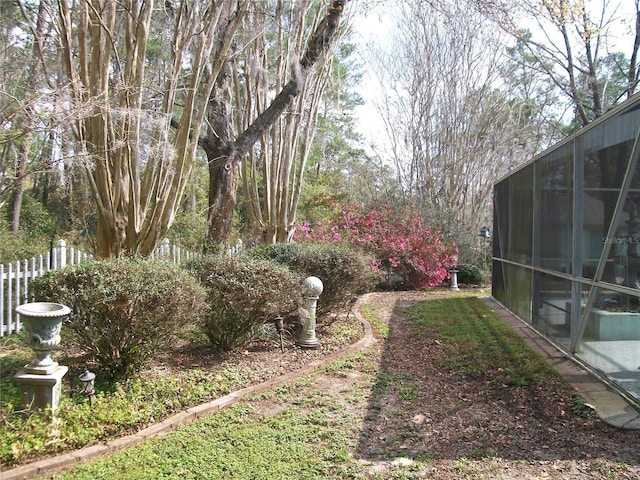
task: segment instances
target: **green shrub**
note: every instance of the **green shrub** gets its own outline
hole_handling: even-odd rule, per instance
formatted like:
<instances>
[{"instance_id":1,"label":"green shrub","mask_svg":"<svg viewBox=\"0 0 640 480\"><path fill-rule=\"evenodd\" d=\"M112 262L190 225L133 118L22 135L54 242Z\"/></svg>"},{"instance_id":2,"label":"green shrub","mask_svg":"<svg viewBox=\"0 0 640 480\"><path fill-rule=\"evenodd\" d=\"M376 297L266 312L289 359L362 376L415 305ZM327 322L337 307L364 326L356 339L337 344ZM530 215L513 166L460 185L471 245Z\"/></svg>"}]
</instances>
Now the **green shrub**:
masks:
<instances>
[{"instance_id":1,"label":"green shrub","mask_svg":"<svg viewBox=\"0 0 640 480\"><path fill-rule=\"evenodd\" d=\"M196 278L207 288L210 308L202 324L203 331L212 344L226 351L241 347L258 337L265 323L271 321L278 315L285 317L295 314L301 302L301 277L284 266L264 260L254 259L244 256L231 257L221 256L209 256L189 262L188 267Z\"/></svg>"},{"instance_id":2,"label":"green shrub","mask_svg":"<svg viewBox=\"0 0 640 480\"><path fill-rule=\"evenodd\" d=\"M158 352L167 347L175 340L177 334L196 325L198 318L206 308L205 291L187 272L168 262L133 259L122 259L115 261L90 262L56 272L52 272L33 281L36 300L55 301L71 306L72 313L63 328L63 341L68 341L86 352L100 364L100 368L115 378L127 377Z\"/></svg>"},{"instance_id":3,"label":"green shrub","mask_svg":"<svg viewBox=\"0 0 640 480\"><path fill-rule=\"evenodd\" d=\"M46 253L49 249L50 242L43 238L35 238L28 235L27 233L20 231L14 234L7 229L0 227L0 263L4 264L34 257L37 257L42 254Z\"/></svg>"},{"instance_id":4,"label":"green shrub","mask_svg":"<svg viewBox=\"0 0 640 480\"><path fill-rule=\"evenodd\" d=\"M372 258L367 255L344 246L338 246L334 244L315 244L299 243L287 244L279 243L260 247L250 252L253 256L270 260L285 265L304 276L317 276L323 283L323 291L318 302L318 313L322 315L346 306L358 295L373 290L378 276L371 270Z\"/></svg>"},{"instance_id":5,"label":"green shrub","mask_svg":"<svg viewBox=\"0 0 640 480\"><path fill-rule=\"evenodd\" d=\"M20 230L28 233L29 235L38 237L49 238L55 235L56 228L54 219L41 202L34 198L30 191L26 191L22 198L20 217Z\"/></svg>"},{"instance_id":6,"label":"green shrub","mask_svg":"<svg viewBox=\"0 0 640 480\"><path fill-rule=\"evenodd\" d=\"M202 233L206 227L206 217L198 213L183 212L178 215L169 232L168 236L172 244L178 244L182 248L194 252L198 252L202 251L203 237Z\"/></svg>"},{"instance_id":7,"label":"green shrub","mask_svg":"<svg viewBox=\"0 0 640 480\"><path fill-rule=\"evenodd\" d=\"M11 262L20 261L46 253L51 246L51 239L43 236L30 233L21 229L16 234L10 231L8 221L0 214L0 263L5 264Z\"/></svg>"},{"instance_id":8,"label":"green shrub","mask_svg":"<svg viewBox=\"0 0 640 480\"><path fill-rule=\"evenodd\" d=\"M470 264L462 264L457 267L458 272L457 277L458 282L462 284L480 285L484 283L485 279L485 275L483 271L479 266Z\"/></svg>"}]
</instances>

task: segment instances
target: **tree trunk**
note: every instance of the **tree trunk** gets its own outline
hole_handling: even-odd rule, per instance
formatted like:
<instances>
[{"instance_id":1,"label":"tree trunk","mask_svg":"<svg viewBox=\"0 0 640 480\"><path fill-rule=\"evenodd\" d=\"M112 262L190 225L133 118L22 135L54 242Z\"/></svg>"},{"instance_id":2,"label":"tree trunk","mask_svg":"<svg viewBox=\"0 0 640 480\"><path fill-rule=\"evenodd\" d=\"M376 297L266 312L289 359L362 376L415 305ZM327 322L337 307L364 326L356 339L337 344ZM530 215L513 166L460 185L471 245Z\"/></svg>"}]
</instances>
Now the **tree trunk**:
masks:
<instances>
[{"instance_id":1,"label":"tree trunk","mask_svg":"<svg viewBox=\"0 0 640 480\"><path fill-rule=\"evenodd\" d=\"M230 246L234 212L237 204L237 190L239 178L239 166L237 162L232 161L230 157L221 151L217 154L213 149L207 155L209 166L209 204L204 253L216 253Z\"/></svg>"},{"instance_id":2,"label":"tree trunk","mask_svg":"<svg viewBox=\"0 0 640 480\"><path fill-rule=\"evenodd\" d=\"M14 184L14 189L12 197L11 211L10 226L11 233L17 233L19 229L21 208L23 194L24 190L22 178L18 178Z\"/></svg>"},{"instance_id":3,"label":"tree trunk","mask_svg":"<svg viewBox=\"0 0 640 480\"><path fill-rule=\"evenodd\" d=\"M58 2L58 21L65 69L72 98L81 108L75 108L74 131L92 195L97 207L98 227L95 252L99 257L116 258L123 254L148 256L172 225L197 158L197 144L204 128L207 103L235 36L250 8L256 3L249 0L214 2L204 0L167 3L165 13L160 12L164 2L130 0L119 2L86 0L78 3L76 10L70 8L69 2ZM171 46L167 51L160 86L150 79L147 67L156 54L148 48L149 39L156 37L164 26L171 27Z\"/></svg>"},{"instance_id":4,"label":"tree trunk","mask_svg":"<svg viewBox=\"0 0 640 480\"><path fill-rule=\"evenodd\" d=\"M29 153L35 127L34 122L37 117L33 103L29 102L26 107L24 116L20 116L17 123L22 137L19 142L14 187L12 198L12 208L10 222L11 233L17 233L20 223L20 218L25 179L29 163ZM36 92L39 81L39 76L42 69L42 45L44 32L47 2L43 0L39 4L36 26L33 32L33 44L30 61L28 68L26 91L30 93ZM28 15L21 4L24 16L28 21Z\"/></svg>"},{"instance_id":5,"label":"tree trunk","mask_svg":"<svg viewBox=\"0 0 640 480\"><path fill-rule=\"evenodd\" d=\"M231 90L232 64L227 60L223 65L209 100L207 111L208 126L205 139L201 139L200 144L207 156L209 181L207 227L204 245L204 253L215 253L229 247L233 221L233 215L236 206L239 171L238 165L232 161L233 149L231 137L229 118L232 110Z\"/></svg>"},{"instance_id":6,"label":"tree trunk","mask_svg":"<svg viewBox=\"0 0 640 480\"><path fill-rule=\"evenodd\" d=\"M638 69L637 65L638 53L640 49L640 2L636 1L636 13L634 27L634 38L632 50L630 57L629 68L627 76L628 83L627 94L627 98L631 97L636 90L638 83Z\"/></svg>"},{"instance_id":7,"label":"tree trunk","mask_svg":"<svg viewBox=\"0 0 640 480\"><path fill-rule=\"evenodd\" d=\"M341 17L347 0L332 0L324 18L310 37L304 53L299 60L299 64L293 66L293 76L276 96L268 108L263 111L238 137L235 141L221 148L216 146L221 139L230 138L221 134L228 128L228 116L224 127L221 122L223 117L218 118L218 130L210 127L207 138L201 139L200 144L207 153L210 175L208 224L205 239L205 251L212 251L230 245L233 214L237 200L237 190L239 174L239 165L243 158L268 129L273 125L300 92L305 80L322 54L327 51L337 33ZM227 98L219 99L213 98L210 102L210 107L218 107L221 115L225 109L219 107L226 102ZM226 95L229 90L219 89L213 93ZM217 137L212 139L211 133L218 133ZM226 107L230 110L230 96Z\"/></svg>"}]
</instances>

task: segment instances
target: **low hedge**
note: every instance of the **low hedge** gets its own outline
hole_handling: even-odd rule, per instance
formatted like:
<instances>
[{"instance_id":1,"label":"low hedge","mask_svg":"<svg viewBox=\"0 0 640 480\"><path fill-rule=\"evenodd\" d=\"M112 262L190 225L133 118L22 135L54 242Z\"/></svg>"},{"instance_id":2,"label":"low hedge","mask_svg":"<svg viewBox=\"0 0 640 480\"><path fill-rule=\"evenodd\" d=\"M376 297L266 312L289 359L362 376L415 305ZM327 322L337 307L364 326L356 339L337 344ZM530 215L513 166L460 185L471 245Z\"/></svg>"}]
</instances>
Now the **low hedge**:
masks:
<instances>
[{"instance_id":1,"label":"low hedge","mask_svg":"<svg viewBox=\"0 0 640 480\"><path fill-rule=\"evenodd\" d=\"M173 343L179 333L194 327L207 308L205 291L194 278L177 266L165 261L154 261L138 259L121 259L114 261L94 261L52 272L36 279L32 285L36 300L60 302L72 308L72 312L63 328L63 341L69 342L90 355L108 375L114 378L126 377L138 369L150 358Z\"/></svg>"},{"instance_id":2,"label":"low hedge","mask_svg":"<svg viewBox=\"0 0 640 480\"><path fill-rule=\"evenodd\" d=\"M316 276L323 282L323 291L318 302L317 309L319 316L348 306L356 296L374 289L378 278L371 268L372 257L347 247L330 244L284 243L277 244L262 246L250 251L249 254L256 258L266 259L287 266L294 271L305 277Z\"/></svg>"},{"instance_id":3,"label":"low hedge","mask_svg":"<svg viewBox=\"0 0 640 480\"><path fill-rule=\"evenodd\" d=\"M265 323L273 321L276 316L294 316L301 302L301 277L284 266L271 262L241 255L232 257L222 256L213 256L197 259L188 263L187 267L203 286L207 289L210 308L201 323L201 328L212 344L226 351L241 347L258 338Z\"/></svg>"}]
</instances>

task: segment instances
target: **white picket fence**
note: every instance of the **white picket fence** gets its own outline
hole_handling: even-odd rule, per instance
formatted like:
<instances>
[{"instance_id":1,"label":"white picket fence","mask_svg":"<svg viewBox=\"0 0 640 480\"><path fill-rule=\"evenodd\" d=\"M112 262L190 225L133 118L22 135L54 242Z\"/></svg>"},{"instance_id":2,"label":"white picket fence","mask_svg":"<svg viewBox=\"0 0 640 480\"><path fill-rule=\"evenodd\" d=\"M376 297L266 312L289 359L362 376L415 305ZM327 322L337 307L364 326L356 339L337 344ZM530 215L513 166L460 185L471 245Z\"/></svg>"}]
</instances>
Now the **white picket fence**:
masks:
<instances>
[{"instance_id":1,"label":"white picket fence","mask_svg":"<svg viewBox=\"0 0 640 480\"><path fill-rule=\"evenodd\" d=\"M19 315L15 313L15 308L20 305L34 300L30 287L31 281L49 271L61 269L69 265L76 265L93 259L93 256L68 246L61 238L51 250L45 254L0 266L0 337L18 332L21 327ZM150 257L160 259L164 258L175 263L180 263L198 255L181 249L176 245L171 245L168 239L165 239L156 249Z\"/></svg>"}]
</instances>

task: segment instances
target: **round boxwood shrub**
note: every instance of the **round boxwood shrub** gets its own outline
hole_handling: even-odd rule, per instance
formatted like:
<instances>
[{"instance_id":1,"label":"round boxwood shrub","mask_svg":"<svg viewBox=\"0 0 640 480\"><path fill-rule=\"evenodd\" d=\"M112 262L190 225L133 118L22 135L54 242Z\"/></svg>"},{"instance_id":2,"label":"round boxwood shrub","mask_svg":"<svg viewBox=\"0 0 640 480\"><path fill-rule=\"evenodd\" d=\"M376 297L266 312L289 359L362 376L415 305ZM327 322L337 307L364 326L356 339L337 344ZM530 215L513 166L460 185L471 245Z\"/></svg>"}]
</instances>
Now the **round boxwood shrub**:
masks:
<instances>
[{"instance_id":1,"label":"round boxwood shrub","mask_svg":"<svg viewBox=\"0 0 640 480\"><path fill-rule=\"evenodd\" d=\"M120 259L115 261L94 261L52 272L36 279L33 285L35 297L38 301L52 301L71 306L72 312L63 327L62 338L89 354L100 365L100 369L114 378L126 378L157 353L172 344L178 333L195 326L199 316L207 309L205 289L184 270L168 262L137 259Z\"/></svg>"},{"instance_id":2,"label":"round boxwood shrub","mask_svg":"<svg viewBox=\"0 0 640 480\"><path fill-rule=\"evenodd\" d=\"M318 314L322 315L345 307L358 295L373 290L378 278L371 268L372 257L347 247L330 244L291 243L291 244L278 243L262 246L250 251L250 255L286 265L292 270L297 272L305 277L316 276L323 282L323 291L318 302Z\"/></svg>"},{"instance_id":3,"label":"round boxwood shrub","mask_svg":"<svg viewBox=\"0 0 640 480\"><path fill-rule=\"evenodd\" d=\"M475 285L480 285L484 283L485 275L483 271L479 266L470 264L462 264L457 267L458 272L457 277L458 282L462 284Z\"/></svg>"},{"instance_id":4,"label":"round boxwood shrub","mask_svg":"<svg viewBox=\"0 0 640 480\"><path fill-rule=\"evenodd\" d=\"M264 260L256 259L242 255L233 257L221 256L208 256L188 262L187 267L208 291L209 310L202 322L203 331L211 343L223 350L227 351L242 347L260 336L263 330L263 325L274 320L276 316L289 317L295 315L301 302L301 288L302 278L284 266Z\"/></svg>"}]
</instances>

